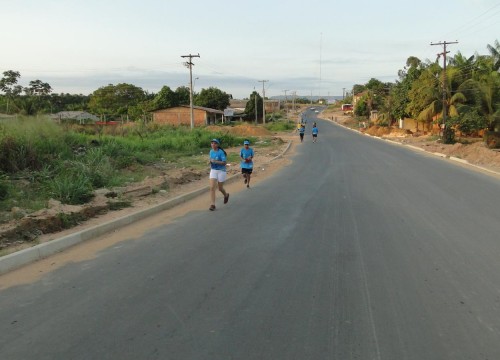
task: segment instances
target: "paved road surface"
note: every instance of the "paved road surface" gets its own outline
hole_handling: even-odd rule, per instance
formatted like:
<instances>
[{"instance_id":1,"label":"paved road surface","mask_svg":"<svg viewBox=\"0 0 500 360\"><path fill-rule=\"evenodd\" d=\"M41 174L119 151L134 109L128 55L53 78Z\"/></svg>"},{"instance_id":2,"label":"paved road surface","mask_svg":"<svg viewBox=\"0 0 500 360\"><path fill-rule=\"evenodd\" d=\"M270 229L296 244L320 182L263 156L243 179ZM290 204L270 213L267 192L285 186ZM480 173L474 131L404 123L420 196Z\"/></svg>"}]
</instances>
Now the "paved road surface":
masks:
<instances>
[{"instance_id":1,"label":"paved road surface","mask_svg":"<svg viewBox=\"0 0 500 360\"><path fill-rule=\"evenodd\" d=\"M0 360L51 359L220 359L334 359L419 360L500 359L500 184L498 180L436 158L350 132L320 119L318 143L311 142L309 119L305 142L300 144L292 165L268 180L232 196L228 205L218 205L218 211L193 212L169 225L151 230L143 239L126 241L106 250L93 260L70 264L33 283L0 291Z\"/></svg>"}]
</instances>

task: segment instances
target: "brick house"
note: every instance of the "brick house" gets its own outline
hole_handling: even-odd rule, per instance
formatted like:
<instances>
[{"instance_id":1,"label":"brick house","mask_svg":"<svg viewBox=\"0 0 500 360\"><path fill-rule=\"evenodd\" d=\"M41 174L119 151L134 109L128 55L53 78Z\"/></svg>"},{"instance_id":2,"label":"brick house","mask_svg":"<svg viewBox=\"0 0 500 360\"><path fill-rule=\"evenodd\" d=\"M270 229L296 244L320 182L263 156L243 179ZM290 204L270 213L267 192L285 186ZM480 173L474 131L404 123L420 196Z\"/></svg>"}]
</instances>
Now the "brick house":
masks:
<instances>
[{"instance_id":1,"label":"brick house","mask_svg":"<svg viewBox=\"0 0 500 360\"><path fill-rule=\"evenodd\" d=\"M153 116L153 123L177 126L182 125L186 125L190 126L191 123L190 106L186 105L179 106L165 109L160 109L152 112ZM197 106L193 106L193 114L194 126L202 126L219 123L224 121L224 112L219 110Z\"/></svg>"}]
</instances>

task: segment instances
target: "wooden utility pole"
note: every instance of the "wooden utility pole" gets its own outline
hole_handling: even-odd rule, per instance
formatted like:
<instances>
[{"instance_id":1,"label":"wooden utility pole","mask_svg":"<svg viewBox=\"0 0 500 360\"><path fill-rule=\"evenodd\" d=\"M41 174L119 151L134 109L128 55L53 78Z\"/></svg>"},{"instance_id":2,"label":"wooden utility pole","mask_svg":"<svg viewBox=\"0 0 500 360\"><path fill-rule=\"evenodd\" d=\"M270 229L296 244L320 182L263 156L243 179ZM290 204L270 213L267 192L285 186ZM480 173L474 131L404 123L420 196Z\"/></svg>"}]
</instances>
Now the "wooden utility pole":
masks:
<instances>
[{"instance_id":1,"label":"wooden utility pole","mask_svg":"<svg viewBox=\"0 0 500 360\"><path fill-rule=\"evenodd\" d=\"M263 124L267 123L266 122L265 115L265 86L264 88L265 82L267 82L270 80L260 80L257 82L262 82L263 96Z\"/></svg>"},{"instance_id":2,"label":"wooden utility pole","mask_svg":"<svg viewBox=\"0 0 500 360\"><path fill-rule=\"evenodd\" d=\"M436 45L443 46L443 51L442 53L438 53L438 56L443 56L443 85L442 83L443 89L443 113L442 134L444 138L444 132L446 127L447 109L447 98L446 75L446 55L449 51L446 50L446 46L449 44L456 44L459 42L457 41L453 42L449 42L443 41L445 42L433 43L429 44L435 46Z\"/></svg>"},{"instance_id":3,"label":"wooden utility pole","mask_svg":"<svg viewBox=\"0 0 500 360\"><path fill-rule=\"evenodd\" d=\"M181 56L183 58L189 58L189 61L185 62L184 65L189 68L190 72L190 111L191 129L195 128L194 127L194 122L193 101L193 86L192 71L192 67L195 63L192 63L192 58L195 57L200 57L199 53L196 55L192 55L192 54Z\"/></svg>"}]
</instances>

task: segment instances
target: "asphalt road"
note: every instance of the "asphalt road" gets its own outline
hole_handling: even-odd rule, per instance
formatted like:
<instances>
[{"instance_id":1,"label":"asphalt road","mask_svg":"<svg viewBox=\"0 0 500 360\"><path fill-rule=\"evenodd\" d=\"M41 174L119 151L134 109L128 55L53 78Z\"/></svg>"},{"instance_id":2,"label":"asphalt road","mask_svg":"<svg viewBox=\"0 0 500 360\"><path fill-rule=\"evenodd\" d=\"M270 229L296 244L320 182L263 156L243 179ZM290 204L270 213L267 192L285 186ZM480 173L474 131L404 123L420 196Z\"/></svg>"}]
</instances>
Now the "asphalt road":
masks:
<instances>
[{"instance_id":1,"label":"asphalt road","mask_svg":"<svg viewBox=\"0 0 500 360\"><path fill-rule=\"evenodd\" d=\"M194 211L170 225L152 229L140 241L130 239L101 252L95 259L68 265L29 284L0 291L0 360L53 359L218 359L338 359L419 359L500 359L500 181L488 176L419 152L356 134L320 119L318 143L311 142L309 118L304 144L299 144L293 164L266 181L232 196L228 205L218 204L217 212Z\"/></svg>"}]
</instances>

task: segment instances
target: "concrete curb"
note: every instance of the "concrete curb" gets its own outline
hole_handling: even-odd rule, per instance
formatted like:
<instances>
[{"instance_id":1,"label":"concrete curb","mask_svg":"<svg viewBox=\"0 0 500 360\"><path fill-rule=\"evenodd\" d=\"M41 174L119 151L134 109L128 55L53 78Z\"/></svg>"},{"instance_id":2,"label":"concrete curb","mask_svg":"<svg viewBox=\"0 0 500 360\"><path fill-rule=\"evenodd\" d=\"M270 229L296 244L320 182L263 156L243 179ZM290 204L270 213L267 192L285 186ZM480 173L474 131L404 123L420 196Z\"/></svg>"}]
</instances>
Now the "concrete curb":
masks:
<instances>
[{"instance_id":1,"label":"concrete curb","mask_svg":"<svg viewBox=\"0 0 500 360\"><path fill-rule=\"evenodd\" d=\"M168 200L164 202L122 217L95 226L63 237L0 257L0 275L30 263L44 258L80 243L86 241L117 229L179 205L203 194L209 191L209 185L204 187ZM284 156L291 146L291 141L289 141L287 146L283 152L263 165L267 165L273 161ZM227 178L226 183L233 183L241 178L241 174L236 174Z\"/></svg>"}]
</instances>

